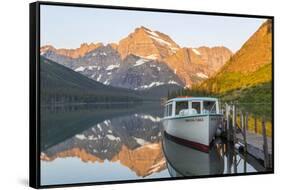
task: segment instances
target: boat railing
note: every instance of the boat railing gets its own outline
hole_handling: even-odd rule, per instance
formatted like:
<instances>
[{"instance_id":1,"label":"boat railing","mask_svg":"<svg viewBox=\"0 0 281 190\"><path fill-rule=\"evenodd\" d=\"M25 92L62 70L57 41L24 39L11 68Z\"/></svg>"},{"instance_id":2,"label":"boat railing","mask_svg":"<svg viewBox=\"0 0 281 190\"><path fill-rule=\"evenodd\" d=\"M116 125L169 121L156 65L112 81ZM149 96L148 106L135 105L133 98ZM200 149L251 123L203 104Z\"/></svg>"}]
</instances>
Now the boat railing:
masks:
<instances>
[{"instance_id":1,"label":"boat railing","mask_svg":"<svg viewBox=\"0 0 281 190\"><path fill-rule=\"evenodd\" d=\"M216 102L215 105L214 103L212 107L209 112L210 113L216 113L216 110L215 111L214 108L216 109Z\"/></svg>"}]
</instances>

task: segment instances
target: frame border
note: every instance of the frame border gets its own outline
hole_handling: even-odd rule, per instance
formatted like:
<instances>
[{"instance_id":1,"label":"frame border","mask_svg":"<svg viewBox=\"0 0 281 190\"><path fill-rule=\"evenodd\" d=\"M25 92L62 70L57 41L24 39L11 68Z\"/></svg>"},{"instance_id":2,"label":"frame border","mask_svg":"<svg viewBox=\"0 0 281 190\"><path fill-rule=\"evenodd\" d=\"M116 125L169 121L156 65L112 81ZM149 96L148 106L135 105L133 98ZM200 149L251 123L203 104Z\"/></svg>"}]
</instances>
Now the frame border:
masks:
<instances>
[{"instance_id":1,"label":"frame border","mask_svg":"<svg viewBox=\"0 0 281 190\"><path fill-rule=\"evenodd\" d=\"M165 181L211 178L222 177L245 176L269 174L274 174L275 169L274 164L275 160L274 155L275 150L274 145L274 116L275 112L274 99L274 36L274 16L264 15L239 14L233 13L226 13L202 11L176 10L141 7L134 7L90 4L57 2L38 1L29 4L29 52L29 61L30 59L29 68L29 112L29 182L29 186L37 189L41 188L74 187L80 186L103 185L146 182ZM203 175L184 177L163 178L147 179L124 180L116 181L95 182L62 184L50 185L41 185L40 156L40 82L40 5L59 6L89 8L109 9L116 10L125 10L140 11L153 12L176 13L200 15L236 17L252 18L271 19L272 21L272 169L271 171L228 174L207 175Z\"/></svg>"}]
</instances>

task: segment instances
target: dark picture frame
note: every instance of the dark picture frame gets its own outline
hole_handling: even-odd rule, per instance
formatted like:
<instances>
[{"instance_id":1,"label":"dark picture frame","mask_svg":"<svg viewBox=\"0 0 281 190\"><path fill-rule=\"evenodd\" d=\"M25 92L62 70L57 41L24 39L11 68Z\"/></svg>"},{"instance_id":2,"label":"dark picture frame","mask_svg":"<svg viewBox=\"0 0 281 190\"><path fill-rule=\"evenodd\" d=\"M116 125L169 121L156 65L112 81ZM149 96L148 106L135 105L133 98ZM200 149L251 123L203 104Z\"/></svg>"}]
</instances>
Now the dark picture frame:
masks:
<instances>
[{"instance_id":1,"label":"dark picture frame","mask_svg":"<svg viewBox=\"0 0 281 190\"><path fill-rule=\"evenodd\" d=\"M91 185L114 184L128 183L145 182L189 179L200 178L228 177L235 176L270 174L274 174L274 17L272 16L225 13L193 11L181 10L174 10L150 8L134 7L127 7L103 5L97 5L74 3L46 2L43 1L39 2L30 3L30 14L29 22L30 20L29 31L30 45L29 49L30 63L29 67L30 69L29 83L30 87L29 98L29 119L30 123L29 130L29 172L29 185L34 188L48 188L59 187L82 186ZM40 61L40 6L45 5L71 7L98 8L112 10L126 10L150 12L171 13L169 14L177 13L197 15L234 17L255 18L270 19L272 22L272 105L271 103L272 109L272 170L259 172L249 173L225 174L217 175L181 177L166 178L146 179L111 181L102 182L82 183L77 183L53 185L41 185L40 178L40 154L41 156L40 145L41 141L40 134Z\"/></svg>"}]
</instances>

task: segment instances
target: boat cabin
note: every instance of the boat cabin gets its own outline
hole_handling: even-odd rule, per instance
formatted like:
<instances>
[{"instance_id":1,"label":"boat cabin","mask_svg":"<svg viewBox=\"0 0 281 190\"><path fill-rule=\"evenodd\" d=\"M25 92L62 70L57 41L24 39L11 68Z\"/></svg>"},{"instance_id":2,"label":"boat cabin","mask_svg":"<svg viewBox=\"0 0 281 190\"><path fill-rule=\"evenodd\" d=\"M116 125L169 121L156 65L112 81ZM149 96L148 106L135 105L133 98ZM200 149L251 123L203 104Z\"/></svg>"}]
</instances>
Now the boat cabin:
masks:
<instances>
[{"instance_id":1,"label":"boat cabin","mask_svg":"<svg viewBox=\"0 0 281 190\"><path fill-rule=\"evenodd\" d=\"M167 101L165 106L164 117L173 117L182 116L197 115L216 114L220 114L218 100L217 98L197 97L177 97L179 98L174 98Z\"/></svg>"}]
</instances>

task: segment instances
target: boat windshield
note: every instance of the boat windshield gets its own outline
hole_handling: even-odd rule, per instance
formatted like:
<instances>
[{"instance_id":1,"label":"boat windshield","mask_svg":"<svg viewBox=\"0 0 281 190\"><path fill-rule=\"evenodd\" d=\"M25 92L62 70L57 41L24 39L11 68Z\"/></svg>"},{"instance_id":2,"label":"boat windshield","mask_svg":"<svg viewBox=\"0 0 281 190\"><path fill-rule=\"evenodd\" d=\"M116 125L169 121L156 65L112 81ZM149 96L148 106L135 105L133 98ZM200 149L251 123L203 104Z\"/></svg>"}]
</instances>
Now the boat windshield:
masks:
<instances>
[{"instance_id":1,"label":"boat windshield","mask_svg":"<svg viewBox=\"0 0 281 190\"><path fill-rule=\"evenodd\" d=\"M186 101L181 101L169 102L167 105L166 103L164 115L165 117L170 116L180 116L191 115L204 114L208 114L210 113L215 114L218 112L217 107L217 101L215 100L190 100L188 101L184 100Z\"/></svg>"},{"instance_id":2,"label":"boat windshield","mask_svg":"<svg viewBox=\"0 0 281 190\"><path fill-rule=\"evenodd\" d=\"M200 102L192 102L192 109L194 109L196 114L201 114L201 106Z\"/></svg>"},{"instance_id":3,"label":"boat windshield","mask_svg":"<svg viewBox=\"0 0 281 190\"><path fill-rule=\"evenodd\" d=\"M176 111L175 115L179 115L180 113L180 111L189 109L189 102L187 101L183 101L179 102L176 102Z\"/></svg>"},{"instance_id":4,"label":"boat windshield","mask_svg":"<svg viewBox=\"0 0 281 190\"><path fill-rule=\"evenodd\" d=\"M164 117L165 115L165 117L173 115L172 114L172 103L171 103L165 106Z\"/></svg>"},{"instance_id":5,"label":"boat windshield","mask_svg":"<svg viewBox=\"0 0 281 190\"><path fill-rule=\"evenodd\" d=\"M204 114L209 113L215 113L217 112L216 107L216 101L204 101L203 104L203 113L206 113Z\"/></svg>"}]
</instances>

